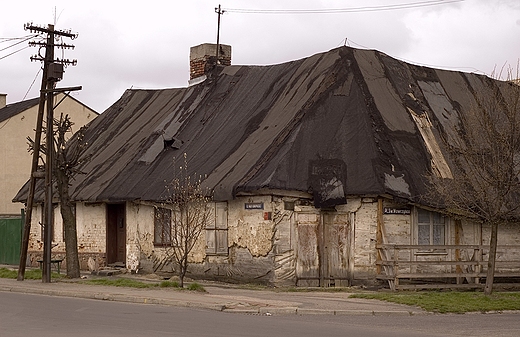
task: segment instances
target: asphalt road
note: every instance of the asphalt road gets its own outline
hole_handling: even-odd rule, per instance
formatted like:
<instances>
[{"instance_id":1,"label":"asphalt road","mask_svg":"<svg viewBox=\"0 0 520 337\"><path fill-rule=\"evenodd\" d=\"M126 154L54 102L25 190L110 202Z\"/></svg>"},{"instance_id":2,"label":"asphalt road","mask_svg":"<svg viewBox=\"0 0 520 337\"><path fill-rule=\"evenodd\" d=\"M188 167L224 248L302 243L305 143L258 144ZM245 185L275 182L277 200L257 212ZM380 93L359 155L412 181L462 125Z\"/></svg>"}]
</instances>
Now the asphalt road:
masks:
<instances>
[{"instance_id":1,"label":"asphalt road","mask_svg":"<svg viewBox=\"0 0 520 337\"><path fill-rule=\"evenodd\" d=\"M126 303L3 292L0 292L0 337L23 336L127 336L271 336L383 336L387 337L400 336L520 336L520 314L489 314L394 316L352 316L306 315L268 316L239 314L197 309Z\"/></svg>"}]
</instances>

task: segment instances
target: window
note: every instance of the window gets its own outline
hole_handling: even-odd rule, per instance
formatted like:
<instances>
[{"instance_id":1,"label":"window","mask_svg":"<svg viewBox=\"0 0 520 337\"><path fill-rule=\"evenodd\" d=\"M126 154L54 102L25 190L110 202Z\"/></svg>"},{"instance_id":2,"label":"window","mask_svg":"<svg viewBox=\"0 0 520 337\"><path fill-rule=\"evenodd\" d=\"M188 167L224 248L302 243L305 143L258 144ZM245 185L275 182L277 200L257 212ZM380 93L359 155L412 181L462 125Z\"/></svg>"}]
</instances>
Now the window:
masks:
<instances>
[{"instance_id":1,"label":"window","mask_svg":"<svg viewBox=\"0 0 520 337\"><path fill-rule=\"evenodd\" d=\"M171 210L169 209L159 207L154 209L154 245L167 245L171 244Z\"/></svg>"},{"instance_id":2,"label":"window","mask_svg":"<svg viewBox=\"0 0 520 337\"><path fill-rule=\"evenodd\" d=\"M227 211L227 202L216 202L215 205L215 215L214 219L206 228L206 253L210 255L228 255L228 240Z\"/></svg>"},{"instance_id":3,"label":"window","mask_svg":"<svg viewBox=\"0 0 520 337\"><path fill-rule=\"evenodd\" d=\"M441 214L436 212L432 212L422 209L417 209L418 236L418 245L445 245L445 217Z\"/></svg>"}]
</instances>

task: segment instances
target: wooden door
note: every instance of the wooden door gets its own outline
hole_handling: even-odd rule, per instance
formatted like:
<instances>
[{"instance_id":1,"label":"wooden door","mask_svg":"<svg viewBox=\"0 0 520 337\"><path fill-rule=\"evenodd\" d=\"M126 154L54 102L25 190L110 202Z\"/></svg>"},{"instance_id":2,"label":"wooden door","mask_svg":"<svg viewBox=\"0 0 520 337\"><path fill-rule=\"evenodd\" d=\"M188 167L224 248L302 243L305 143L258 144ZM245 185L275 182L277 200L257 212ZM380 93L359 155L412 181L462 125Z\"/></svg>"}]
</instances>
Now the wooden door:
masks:
<instances>
[{"instance_id":1,"label":"wooden door","mask_svg":"<svg viewBox=\"0 0 520 337\"><path fill-rule=\"evenodd\" d=\"M297 240L296 259L296 272L297 286L319 286L323 287L348 286L350 277L350 270L349 266L350 256L351 237L350 216L348 213L341 213L328 211L324 211L320 213L315 212L303 213L298 213L296 227Z\"/></svg>"},{"instance_id":2,"label":"wooden door","mask_svg":"<svg viewBox=\"0 0 520 337\"><path fill-rule=\"evenodd\" d=\"M319 213L297 213L296 233L297 237L296 262L296 286L320 286L320 274L319 231Z\"/></svg>"},{"instance_id":3,"label":"wooden door","mask_svg":"<svg viewBox=\"0 0 520 337\"><path fill-rule=\"evenodd\" d=\"M350 232L350 223L349 214L336 213L330 212L324 212L322 215L322 220L324 236L323 241L324 245L323 250L322 274L323 286L349 286L349 264L351 237Z\"/></svg>"},{"instance_id":4,"label":"wooden door","mask_svg":"<svg viewBox=\"0 0 520 337\"><path fill-rule=\"evenodd\" d=\"M106 248L106 252L107 264L120 263L126 266L126 229L125 208L125 204L107 204L107 225Z\"/></svg>"}]
</instances>

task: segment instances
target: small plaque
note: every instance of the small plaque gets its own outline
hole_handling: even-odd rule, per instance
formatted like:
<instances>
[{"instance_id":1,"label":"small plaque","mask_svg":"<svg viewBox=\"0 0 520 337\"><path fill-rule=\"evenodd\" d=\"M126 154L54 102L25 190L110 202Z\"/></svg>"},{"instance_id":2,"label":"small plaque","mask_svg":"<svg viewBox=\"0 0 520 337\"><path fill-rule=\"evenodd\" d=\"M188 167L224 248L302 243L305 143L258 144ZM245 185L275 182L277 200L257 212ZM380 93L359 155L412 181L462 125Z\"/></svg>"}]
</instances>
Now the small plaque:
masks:
<instances>
[{"instance_id":1,"label":"small plaque","mask_svg":"<svg viewBox=\"0 0 520 337\"><path fill-rule=\"evenodd\" d=\"M262 202L258 203L245 203L245 209L248 210L263 210L264 208L264 203Z\"/></svg>"},{"instance_id":2,"label":"small plaque","mask_svg":"<svg viewBox=\"0 0 520 337\"><path fill-rule=\"evenodd\" d=\"M410 215L411 213L411 209L407 208L384 208L384 214L388 214L405 215Z\"/></svg>"}]
</instances>

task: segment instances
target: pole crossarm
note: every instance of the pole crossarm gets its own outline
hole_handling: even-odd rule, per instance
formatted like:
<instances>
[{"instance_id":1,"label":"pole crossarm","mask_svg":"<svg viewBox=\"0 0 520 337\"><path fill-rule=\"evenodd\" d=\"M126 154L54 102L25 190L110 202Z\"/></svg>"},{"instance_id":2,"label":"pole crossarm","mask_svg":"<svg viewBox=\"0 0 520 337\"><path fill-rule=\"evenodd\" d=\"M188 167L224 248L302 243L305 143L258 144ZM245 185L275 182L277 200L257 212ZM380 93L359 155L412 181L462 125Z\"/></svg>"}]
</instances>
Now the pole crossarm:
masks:
<instances>
[{"instance_id":1,"label":"pole crossarm","mask_svg":"<svg viewBox=\"0 0 520 337\"><path fill-rule=\"evenodd\" d=\"M52 33L55 35L68 37L72 39L74 39L78 37L78 33L72 33L71 30L54 30L54 25L49 25L49 28L46 28L34 25L32 23L28 23L24 25L24 30L28 30L32 33L43 33L47 34Z\"/></svg>"},{"instance_id":2,"label":"pole crossarm","mask_svg":"<svg viewBox=\"0 0 520 337\"><path fill-rule=\"evenodd\" d=\"M51 46L62 49L73 49L76 47L73 45L62 43L60 44L52 44ZM28 43L30 47L37 46L47 46L47 43L43 42L33 41L31 41Z\"/></svg>"},{"instance_id":3,"label":"pole crossarm","mask_svg":"<svg viewBox=\"0 0 520 337\"><path fill-rule=\"evenodd\" d=\"M43 92L46 93L55 93L62 92L75 91L82 90L82 86L74 86L76 87L72 87L56 88L40 90Z\"/></svg>"}]
</instances>

